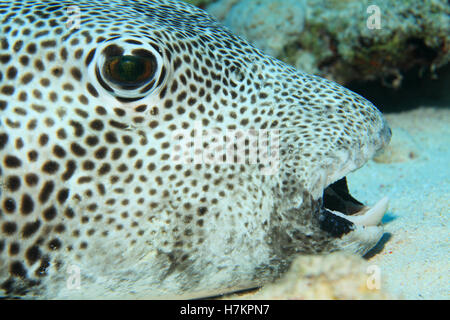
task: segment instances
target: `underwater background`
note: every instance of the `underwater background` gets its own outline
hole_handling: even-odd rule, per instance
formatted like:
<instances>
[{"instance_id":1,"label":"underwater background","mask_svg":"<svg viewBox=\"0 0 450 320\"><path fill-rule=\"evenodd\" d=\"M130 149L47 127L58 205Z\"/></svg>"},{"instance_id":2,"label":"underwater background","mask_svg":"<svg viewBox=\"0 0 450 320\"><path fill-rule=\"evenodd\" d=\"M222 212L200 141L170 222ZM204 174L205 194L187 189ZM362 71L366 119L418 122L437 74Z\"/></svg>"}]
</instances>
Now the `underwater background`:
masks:
<instances>
[{"instance_id":1,"label":"underwater background","mask_svg":"<svg viewBox=\"0 0 450 320\"><path fill-rule=\"evenodd\" d=\"M352 195L363 203L373 206L383 195L390 198L389 208L382 221L385 233L377 245L363 257L339 252L321 256L301 256L295 260L290 270L279 280L262 288L221 297L229 299L450 299L450 223L449 219L450 207L450 7L448 0L192 0L183 0L205 10L218 19L234 33L246 39L256 47L298 69L336 82L367 98L382 111L392 130L392 138L388 147L379 153L362 168L346 176ZM34 258L40 258L40 251L34 251ZM0 178L0 194L4 185ZM55 248L61 245L57 242L52 242ZM0 82L4 77L0 71Z\"/></svg>"},{"instance_id":2,"label":"underwater background","mask_svg":"<svg viewBox=\"0 0 450 320\"><path fill-rule=\"evenodd\" d=\"M255 293L237 296L241 298L291 298L296 299L313 298L345 298L450 299L450 252L449 248L450 176L450 6L447 0L376 0L193 0L188 2L203 8L220 20L235 33L245 38L259 48L301 70L333 80L360 94L375 104L385 115L393 131L393 137L388 148L365 166L347 177L351 194L365 203L374 203L383 195L390 196L390 208L383 219L385 234L380 242L365 258L364 269L359 262L336 255L320 258L305 257L300 259L288 275L277 284ZM381 285L375 290L358 287L373 270L379 270Z\"/></svg>"}]
</instances>

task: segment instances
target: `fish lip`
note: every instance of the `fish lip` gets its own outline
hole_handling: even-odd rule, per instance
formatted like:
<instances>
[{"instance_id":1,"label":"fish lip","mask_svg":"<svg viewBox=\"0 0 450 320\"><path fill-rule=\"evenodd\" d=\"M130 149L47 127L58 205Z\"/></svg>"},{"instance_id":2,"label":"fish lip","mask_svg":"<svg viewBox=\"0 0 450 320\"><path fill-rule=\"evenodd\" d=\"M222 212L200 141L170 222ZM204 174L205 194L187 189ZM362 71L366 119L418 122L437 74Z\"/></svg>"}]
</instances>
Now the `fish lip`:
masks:
<instances>
[{"instance_id":1,"label":"fish lip","mask_svg":"<svg viewBox=\"0 0 450 320\"><path fill-rule=\"evenodd\" d=\"M356 199L350 194L347 184L346 176L333 183L324 189L322 198L320 200L320 206L318 218L321 229L328 231L333 237L341 237L358 227L375 227L379 225L383 216L387 209L389 199L385 196L372 207L367 206Z\"/></svg>"},{"instance_id":2,"label":"fish lip","mask_svg":"<svg viewBox=\"0 0 450 320\"><path fill-rule=\"evenodd\" d=\"M373 147L367 148L361 157L350 157L340 169L327 176L327 182L322 190L322 195L318 200L320 204L319 217L319 222L334 221L335 224L349 224L348 228L340 226L338 229L346 230L358 227L376 227L380 224L385 212L387 211L389 199L384 197L371 207L364 204L353 197L348 189L346 175L360 168L388 145L392 136L392 132L387 122L379 112L381 123L381 127L378 133L369 144Z\"/></svg>"},{"instance_id":3,"label":"fish lip","mask_svg":"<svg viewBox=\"0 0 450 320\"><path fill-rule=\"evenodd\" d=\"M334 211L338 211L346 215L351 215L356 214L365 207L364 204L359 201L352 196L348 188L347 180L345 176L340 179L326 187L323 191L322 202L322 207Z\"/></svg>"}]
</instances>

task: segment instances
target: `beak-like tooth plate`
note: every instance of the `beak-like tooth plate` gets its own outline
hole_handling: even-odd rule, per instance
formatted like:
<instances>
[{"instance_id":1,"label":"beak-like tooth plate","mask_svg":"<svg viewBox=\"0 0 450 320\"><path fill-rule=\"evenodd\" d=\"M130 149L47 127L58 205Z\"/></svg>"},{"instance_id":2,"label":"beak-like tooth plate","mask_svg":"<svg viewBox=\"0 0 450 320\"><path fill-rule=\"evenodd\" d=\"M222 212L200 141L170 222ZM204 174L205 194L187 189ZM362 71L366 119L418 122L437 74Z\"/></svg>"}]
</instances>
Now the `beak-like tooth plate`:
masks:
<instances>
[{"instance_id":1,"label":"beak-like tooth plate","mask_svg":"<svg viewBox=\"0 0 450 320\"><path fill-rule=\"evenodd\" d=\"M388 208L389 197L384 197L379 201L375 205L362 215L353 215L351 216L343 214L337 211L330 211L334 214L341 217L346 219L352 222L356 225L365 226L375 226L379 224L381 220Z\"/></svg>"}]
</instances>

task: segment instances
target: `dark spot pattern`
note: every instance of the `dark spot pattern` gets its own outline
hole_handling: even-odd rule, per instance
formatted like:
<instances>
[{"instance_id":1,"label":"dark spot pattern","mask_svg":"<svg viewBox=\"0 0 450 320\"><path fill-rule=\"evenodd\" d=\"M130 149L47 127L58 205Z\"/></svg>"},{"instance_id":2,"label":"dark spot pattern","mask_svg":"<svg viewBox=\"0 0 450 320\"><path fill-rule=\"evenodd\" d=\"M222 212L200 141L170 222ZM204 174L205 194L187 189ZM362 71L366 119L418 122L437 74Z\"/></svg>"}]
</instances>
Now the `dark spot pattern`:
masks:
<instances>
[{"instance_id":1,"label":"dark spot pattern","mask_svg":"<svg viewBox=\"0 0 450 320\"><path fill-rule=\"evenodd\" d=\"M152 253L146 283L171 283L165 280L175 276L181 293L202 286L202 279L228 273L230 280L248 283L250 274L277 275L282 269L280 264L296 253L315 253L335 250L333 239L345 236L354 228L330 215L321 215L316 202L311 200L317 178L315 174L326 166L333 173L343 166L336 154L352 157L382 145L377 136L383 124L376 108L364 99L332 82L296 71L283 63L266 55L231 33L202 11L180 2L166 0L133 2L84 0L75 2L81 9L81 29L68 30L66 6L56 1L35 2L29 1L0 3L2 30L0 38L0 297L41 296L48 288L46 281L57 279L69 262L60 257L91 267L91 273L109 277L120 294L126 281L116 280L129 273L145 254ZM269 178L261 173L262 161L250 162L252 131L280 129L280 164L276 175ZM193 150L185 163L179 163L171 156L181 146L172 135L182 130L189 137L195 136L198 123L208 131L197 150ZM236 134L228 150L214 148L212 128ZM213 247L221 253L216 257L210 252ZM114 73L122 67L133 72ZM215 163L213 159L225 159L229 162ZM242 145L242 153L231 154ZM202 161L195 161L203 149ZM230 283L216 284L223 287Z\"/></svg>"}]
</instances>

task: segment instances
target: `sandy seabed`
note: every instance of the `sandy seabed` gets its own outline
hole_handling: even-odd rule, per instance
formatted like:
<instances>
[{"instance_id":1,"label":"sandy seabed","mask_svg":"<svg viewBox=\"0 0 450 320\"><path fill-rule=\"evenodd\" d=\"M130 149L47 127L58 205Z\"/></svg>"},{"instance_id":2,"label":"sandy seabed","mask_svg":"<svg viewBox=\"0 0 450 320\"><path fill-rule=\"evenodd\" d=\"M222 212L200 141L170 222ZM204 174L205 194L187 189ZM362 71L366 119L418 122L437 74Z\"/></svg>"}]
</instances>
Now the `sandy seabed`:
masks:
<instances>
[{"instance_id":1,"label":"sandy seabed","mask_svg":"<svg viewBox=\"0 0 450 320\"><path fill-rule=\"evenodd\" d=\"M449 242L450 220L450 109L420 108L411 111L385 115L393 131L393 138L386 152L348 176L348 182L351 193L359 200L370 206L383 196L387 195L390 199L390 207L382 221L386 232L381 241L367 256L369 263L379 266L381 270L382 290L403 299L450 299L450 249Z\"/></svg>"}]
</instances>

